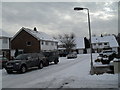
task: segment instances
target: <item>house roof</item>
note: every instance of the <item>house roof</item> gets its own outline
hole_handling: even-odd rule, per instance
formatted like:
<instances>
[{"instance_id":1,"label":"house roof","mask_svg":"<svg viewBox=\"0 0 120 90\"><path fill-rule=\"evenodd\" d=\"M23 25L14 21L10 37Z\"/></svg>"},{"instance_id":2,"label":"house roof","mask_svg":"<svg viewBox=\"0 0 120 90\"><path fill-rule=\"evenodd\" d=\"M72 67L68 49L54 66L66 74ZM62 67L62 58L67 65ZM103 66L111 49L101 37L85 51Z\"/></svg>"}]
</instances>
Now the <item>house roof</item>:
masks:
<instances>
[{"instance_id":1,"label":"house roof","mask_svg":"<svg viewBox=\"0 0 120 90\"><path fill-rule=\"evenodd\" d=\"M84 38L80 37L76 37L75 40L77 50L78 49L84 49L85 47L85 45Z\"/></svg>"},{"instance_id":2,"label":"house roof","mask_svg":"<svg viewBox=\"0 0 120 90\"><path fill-rule=\"evenodd\" d=\"M22 27L18 33L17 32L15 36L14 34L14 38L13 36L12 40L23 30L27 32L37 39L40 40L52 41L59 42L57 40L53 39L53 37L43 32L37 31L35 31L31 29Z\"/></svg>"},{"instance_id":3,"label":"house roof","mask_svg":"<svg viewBox=\"0 0 120 90\"><path fill-rule=\"evenodd\" d=\"M112 36L107 36L99 37L101 36L97 37L92 37L91 39L92 43L101 43L108 42L111 48L112 47L119 47L118 43L115 37L116 36L110 35Z\"/></svg>"}]
</instances>

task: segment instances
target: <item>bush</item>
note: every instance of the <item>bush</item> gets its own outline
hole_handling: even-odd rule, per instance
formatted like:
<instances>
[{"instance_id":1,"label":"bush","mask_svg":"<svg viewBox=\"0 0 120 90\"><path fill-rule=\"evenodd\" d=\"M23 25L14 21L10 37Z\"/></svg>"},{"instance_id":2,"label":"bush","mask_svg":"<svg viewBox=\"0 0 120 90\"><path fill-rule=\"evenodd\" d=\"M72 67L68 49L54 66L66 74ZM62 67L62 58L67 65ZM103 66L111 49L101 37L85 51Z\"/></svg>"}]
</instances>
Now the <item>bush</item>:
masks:
<instances>
[{"instance_id":1,"label":"bush","mask_svg":"<svg viewBox=\"0 0 120 90\"><path fill-rule=\"evenodd\" d=\"M110 60L101 60L102 64L109 64L110 62Z\"/></svg>"},{"instance_id":2,"label":"bush","mask_svg":"<svg viewBox=\"0 0 120 90\"><path fill-rule=\"evenodd\" d=\"M96 59L95 62L101 62L101 60L100 59Z\"/></svg>"}]
</instances>

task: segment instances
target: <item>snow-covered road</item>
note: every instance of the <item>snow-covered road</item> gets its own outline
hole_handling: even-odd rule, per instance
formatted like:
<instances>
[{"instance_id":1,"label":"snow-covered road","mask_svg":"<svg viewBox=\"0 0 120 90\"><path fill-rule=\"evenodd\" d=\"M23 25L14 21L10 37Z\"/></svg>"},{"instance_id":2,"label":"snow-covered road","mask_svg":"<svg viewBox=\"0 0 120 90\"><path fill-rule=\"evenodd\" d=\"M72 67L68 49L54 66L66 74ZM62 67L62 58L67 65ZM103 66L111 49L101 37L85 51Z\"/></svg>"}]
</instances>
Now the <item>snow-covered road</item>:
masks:
<instances>
[{"instance_id":1,"label":"snow-covered road","mask_svg":"<svg viewBox=\"0 0 120 90\"><path fill-rule=\"evenodd\" d=\"M5 88L111 88L117 88L118 86L118 79L117 75L110 75L106 74L102 75L89 75L90 65L90 55L86 54L87 55L81 55L83 54L77 56L79 57L75 59L66 59L66 57L60 57L60 61L57 65L53 64L52 64L47 67L45 67L42 69L33 70L24 74L7 74L5 70L2 71L2 87ZM98 56L95 54L94 53L93 58L95 58Z\"/></svg>"}]
</instances>

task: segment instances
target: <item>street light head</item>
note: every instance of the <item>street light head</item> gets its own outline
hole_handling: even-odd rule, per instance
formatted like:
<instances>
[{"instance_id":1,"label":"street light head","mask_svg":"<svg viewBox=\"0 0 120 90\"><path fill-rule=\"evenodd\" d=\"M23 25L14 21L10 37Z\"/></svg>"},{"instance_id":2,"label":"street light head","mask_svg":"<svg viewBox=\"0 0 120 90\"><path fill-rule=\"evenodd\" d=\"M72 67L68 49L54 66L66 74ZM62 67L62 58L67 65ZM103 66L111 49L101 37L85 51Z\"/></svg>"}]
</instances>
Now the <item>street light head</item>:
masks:
<instances>
[{"instance_id":1,"label":"street light head","mask_svg":"<svg viewBox=\"0 0 120 90\"><path fill-rule=\"evenodd\" d=\"M74 10L78 11L79 10L83 10L84 8L79 7L75 7Z\"/></svg>"}]
</instances>

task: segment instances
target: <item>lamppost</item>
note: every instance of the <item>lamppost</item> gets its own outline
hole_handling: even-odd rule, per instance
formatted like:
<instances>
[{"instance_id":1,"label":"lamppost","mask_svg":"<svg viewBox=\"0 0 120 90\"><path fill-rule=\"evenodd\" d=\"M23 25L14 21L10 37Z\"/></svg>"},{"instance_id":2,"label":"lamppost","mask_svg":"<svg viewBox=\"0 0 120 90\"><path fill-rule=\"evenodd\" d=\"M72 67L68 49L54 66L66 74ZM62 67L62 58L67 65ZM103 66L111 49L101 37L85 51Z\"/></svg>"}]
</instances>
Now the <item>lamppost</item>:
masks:
<instances>
[{"instance_id":1,"label":"lamppost","mask_svg":"<svg viewBox=\"0 0 120 90\"><path fill-rule=\"evenodd\" d=\"M86 9L84 10L87 10L88 16L88 22L89 32L90 44L90 50L91 62L91 67L90 74L93 75L94 74L93 71L93 67L92 54L92 49L91 36L91 31L90 20L89 9L87 8L75 7L74 10L78 11Z\"/></svg>"}]
</instances>

